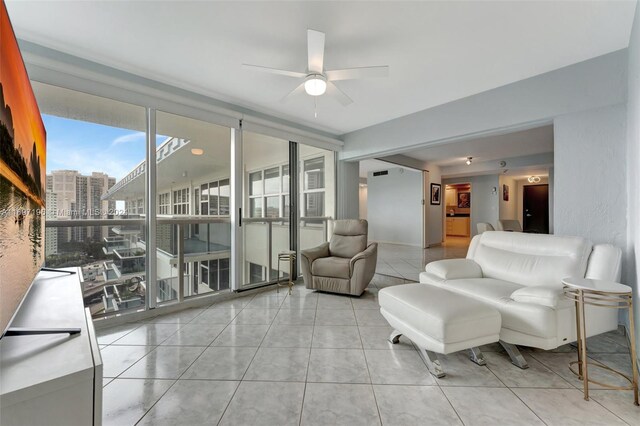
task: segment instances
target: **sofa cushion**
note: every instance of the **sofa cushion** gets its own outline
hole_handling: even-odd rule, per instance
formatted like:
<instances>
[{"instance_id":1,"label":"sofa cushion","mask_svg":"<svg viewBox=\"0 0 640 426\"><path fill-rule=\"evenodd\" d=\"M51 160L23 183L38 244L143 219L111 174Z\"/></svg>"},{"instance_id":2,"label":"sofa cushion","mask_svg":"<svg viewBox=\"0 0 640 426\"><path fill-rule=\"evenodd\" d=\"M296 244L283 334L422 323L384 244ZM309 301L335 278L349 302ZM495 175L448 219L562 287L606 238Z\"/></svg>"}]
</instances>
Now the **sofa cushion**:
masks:
<instances>
[{"instance_id":1,"label":"sofa cushion","mask_svg":"<svg viewBox=\"0 0 640 426\"><path fill-rule=\"evenodd\" d=\"M350 279L350 259L332 256L331 257L317 258L312 264L312 274L317 276L341 278Z\"/></svg>"},{"instance_id":2,"label":"sofa cushion","mask_svg":"<svg viewBox=\"0 0 640 426\"><path fill-rule=\"evenodd\" d=\"M496 335L499 331L501 322L499 313L492 307L473 299L433 286L418 284L405 284L382 289L379 293L379 302L383 315L387 313L407 324L409 328L417 330L436 341L447 344L472 340L481 336Z\"/></svg>"},{"instance_id":3,"label":"sofa cushion","mask_svg":"<svg viewBox=\"0 0 640 426\"><path fill-rule=\"evenodd\" d=\"M570 306L572 302L564 296L563 290L557 287L535 286L523 287L515 291L511 295L512 299L517 302L537 304L555 309L559 306Z\"/></svg>"},{"instance_id":4,"label":"sofa cushion","mask_svg":"<svg viewBox=\"0 0 640 426\"><path fill-rule=\"evenodd\" d=\"M495 231L481 234L472 251L470 247L468 256L481 266L484 277L516 283L527 286L553 286L562 287L561 279L570 276L584 276L592 246L587 240L577 237L564 237L549 235L502 232Z\"/></svg>"},{"instance_id":5,"label":"sofa cushion","mask_svg":"<svg viewBox=\"0 0 640 426\"><path fill-rule=\"evenodd\" d=\"M468 259L446 259L426 264L425 271L443 280L452 280L464 278L482 278L482 271L479 265L475 261Z\"/></svg>"},{"instance_id":6,"label":"sofa cushion","mask_svg":"<svg viewBox=\"0 0 640 426\"><path fill-rule=\"evenodd\" d=\"M511 298L511 294L525 286L500 280L485 278L479 279L465 279L445 281L435 285L447 290L476 299L493 307L500 312L502 319L502 327L522 333L542 338L552 338L556 336L556 310L552 308L538 304L517 302Z\"/></svg>"}]
</instances>

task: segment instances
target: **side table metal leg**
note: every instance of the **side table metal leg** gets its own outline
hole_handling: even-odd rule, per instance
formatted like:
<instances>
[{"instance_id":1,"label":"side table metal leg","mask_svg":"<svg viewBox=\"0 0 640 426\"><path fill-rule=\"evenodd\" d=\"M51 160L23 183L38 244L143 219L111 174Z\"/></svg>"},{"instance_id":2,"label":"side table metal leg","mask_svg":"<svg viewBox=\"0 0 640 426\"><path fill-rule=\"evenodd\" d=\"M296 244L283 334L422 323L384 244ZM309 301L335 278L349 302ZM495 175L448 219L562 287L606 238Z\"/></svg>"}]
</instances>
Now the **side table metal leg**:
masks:
<instances>
[{"instance_id":1,"label":"side table metal leg","mask_svg":"<svg viewBox=\"0 0 640 426\"><path fill-rule=\"evenodd\" d=\"M634 321L633 304L632 299L630 299L628 309L629 324L630 342L630 350L632 366L633 377L632 384L634 396L634 403L637 407L639 405L638 392L638 373L637 360L636 345L635 336Z\"/></svg>"},{"instance_id":2,"label":"side table metal leg","mask_svg":"<svg viewBox=\"0 0 640 426\"><path fill-rule=\"evenodd\" d=\"M579 301L578 305L579 309L580 337L579 335L580 355L582 368L583 378L583 383L584 399L588 401L589 400L588 377L587 347L586 341L585 318L584 291L578 289Z\"/></svg>"},{"instance_id":3,"label":"side table metal leg","mask_svg":"<svg viewBox=\"0 0 640 426\"><path fill-rule=\"evenodd\" d=\"M581 381L583 378L583 374L581 352L581 344L580 309L578 300L576 298L575 305L575 309L576 329L577 345L578 367L578 377Z\"/></svg>"},{"instance_id":4,"label":"side table metal leg","mask_svg":"<svg viewBox=\"0 0 640 426\"><path fill-rule=\"evenodd\" d=\"M280 283L280 259L281 261L279 254L278 257L276 275L276 281L277 279L276 286L277 293L279 293ZM267 274L270 275L270 272Z\"/></svg>"}]
</instances>

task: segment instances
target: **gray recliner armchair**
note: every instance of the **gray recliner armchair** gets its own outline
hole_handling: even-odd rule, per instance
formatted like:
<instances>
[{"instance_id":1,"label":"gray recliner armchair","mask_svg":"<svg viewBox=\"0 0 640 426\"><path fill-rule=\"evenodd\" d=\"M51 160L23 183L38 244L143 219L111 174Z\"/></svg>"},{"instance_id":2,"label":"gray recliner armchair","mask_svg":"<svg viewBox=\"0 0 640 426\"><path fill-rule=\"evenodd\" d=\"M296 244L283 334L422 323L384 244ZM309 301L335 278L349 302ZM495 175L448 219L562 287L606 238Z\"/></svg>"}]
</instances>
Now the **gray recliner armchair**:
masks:
<instances>
[{"instance_id":1,"label":"gray recliner armchair","mask_svg":"<svg viewBox=\"0 0 640 426\"><path fill-rule=\"evenodd\" d=\"M360 296L369 284L375 273L377 258L377 243L367 244L368 221L364 220L336 220L330 242L324 243L317 247L301 251L301 263L302 273L306 288L329 292Z\"/></svg>"}]
</instances>

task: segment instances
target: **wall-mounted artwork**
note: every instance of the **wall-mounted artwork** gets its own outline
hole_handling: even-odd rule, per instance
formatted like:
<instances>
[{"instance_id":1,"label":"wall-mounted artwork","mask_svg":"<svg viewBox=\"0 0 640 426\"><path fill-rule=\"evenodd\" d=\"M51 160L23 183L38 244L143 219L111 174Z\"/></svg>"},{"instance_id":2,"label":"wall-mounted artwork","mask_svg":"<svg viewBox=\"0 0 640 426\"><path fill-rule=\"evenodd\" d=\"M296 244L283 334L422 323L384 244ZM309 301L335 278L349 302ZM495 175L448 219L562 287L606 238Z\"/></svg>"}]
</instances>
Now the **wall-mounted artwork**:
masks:
<instances>
[{"instance_id":1,"label":"wall-mounted artwork","mask_svg":"<svg viewBox=\"0 0 640 426\"><path fill-rule=\"evenodd\" d=\"M509 201L509 186L505 184L503 184L503 200L505 201Z\"/></svg>"},{"instance_id":2,"label":"wall-mounted artwork","mask_svg":"<svg viewBox=\"0 0 640 426\"><path fill-rule=\"evenodd\" d=\"M4 2L0 0L0 278L0 338L4 332L44 261L46 165L46 134L43 122Z\"/></svg>"},{"instance_id":3,"label":"wall-mounted artwork","mask_svg":"<svg viewBox=\"0 0 640 426\"><path fill-rule=\"evenodd\" d=\"M458 208L470 208L471 196L470 192L458 192L457 194L458 204Z\"/></svg>"},{"instance_id":4,"label":"wall-mounted artwork","mask_svg":"<svg viewBox=\"0 0 640 426\"><path fill-rule=\"evenodd\" d=\"M433 205L440 205L441 203L441 185L432 183L431 186L431 200L430 204Z\"/></svg>"}]
</instances>

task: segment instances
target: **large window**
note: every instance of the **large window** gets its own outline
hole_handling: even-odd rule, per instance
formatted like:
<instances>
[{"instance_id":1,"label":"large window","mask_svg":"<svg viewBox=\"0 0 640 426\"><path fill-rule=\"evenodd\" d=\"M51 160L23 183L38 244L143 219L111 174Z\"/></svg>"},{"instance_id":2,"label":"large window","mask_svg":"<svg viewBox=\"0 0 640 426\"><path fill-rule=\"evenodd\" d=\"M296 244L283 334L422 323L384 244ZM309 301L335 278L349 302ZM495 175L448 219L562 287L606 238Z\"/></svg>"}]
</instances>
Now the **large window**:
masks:
<instances>
[{"instance_id":1,"label":"large window","mask_svg":"<svg viewBox=\"0 0 640 426\"><path fill-rule=\"evenodd\" d=\"M188 215L189 213L190 200L189 197L189 188L185 188L173 191L173 215Z\"/></svg>"},{"instance_id":2,"label":"large window","mask_svg":"<svg viewBox=\"0 0 640 426\"><path fill-rule=\"evenodd\" d=\"M34 90L44 117L49 139L46 183L48 190L47 204L56 210L47 213L45 250L47 267L82 266L86 301L94 315L106 315L132 308L137 310L194 295L273 280L288 270L288 264L277 270L277 253L292 248L292 225L300 228L300 249L321 242L326 233L324 216L332 216L335 209L334 156L332 152L245 131L242 136L242 168L231 176L231 133L230 128L151 109L146 113L145 108L34 82ZM242 240L243 250L237 263L241 271L241 282L231 283L231 185L237 177L242 195L235 205L243 211ZM98 226L68 226L67 219L94 219L107 221ZM295 217L307 218L297 223L290 223L292 197L296 200ZM155 115L156 137L148 137L146 130ZM298 162L290 164L290 154L297 153ZM290 194L291 180L295 183L296 193ZM154 164L146 165L146 157L155 158ZM155 224L155 238L148 234Z\"/></svg>"},{"instance_id":3,"label":"large window","mask_svg":"<svg viewBox=\"0 0 640 426\"><path fill-rule=\"evenodd\" d=\"M270 218L284 217L288 219L289 213L289 165L279 165L256 171L249 173L249 207L250 217L255 218L265 217Z\"/></svg>"},{"instance_id":4,"label":"large window","mask_svg":"<svg viewBox=\"0 0 640 426\"><path fill-rule=\"evenodd\" d=\"M144 130L146 126L145 110L141 107L34 82L33 86L47 131L47 219L45 223L45 265L52 268L79 267L82 275L85 304L95 317L144 308L148 293L146 271L143 220L136 224L126 223L122 219L135 219L145 212L144 195L146 137ZM69 226L63 222L83 219L104 220L103 226Z\"/></svg>"},{"instance_id":5,"label":"large window","mask_svg":"<svg viewBox=\"0 0 640 426\"><path fill-rule=\"evenodd\" d=\"M171 206L170 192L169 194L168 192L159 195L159 199L158 214L161 214L166 215L170 214Z\"/></svg>"}]
</instances>

